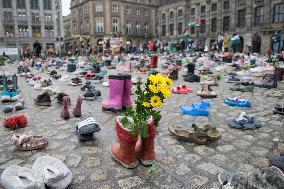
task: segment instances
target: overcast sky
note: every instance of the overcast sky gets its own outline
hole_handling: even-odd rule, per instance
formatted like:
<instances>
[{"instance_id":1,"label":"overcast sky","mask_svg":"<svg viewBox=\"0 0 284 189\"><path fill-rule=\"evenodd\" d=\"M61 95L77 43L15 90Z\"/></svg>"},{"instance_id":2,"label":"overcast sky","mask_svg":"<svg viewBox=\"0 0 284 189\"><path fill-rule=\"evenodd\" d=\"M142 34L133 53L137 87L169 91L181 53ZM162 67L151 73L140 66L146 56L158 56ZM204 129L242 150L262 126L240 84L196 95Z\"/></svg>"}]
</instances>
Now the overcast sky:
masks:
<instances>
[{"instance_id":1,"label":"overcast sky","mask_svg":"<svg viewBox=\"0 0 284 189\"><path fill-rule=\"evenodd\" d=\"M63 16L65 16L69 14L70 12L70 8L69 10L71 0L62 0L62 12Z\"/></svg>"}]
</instances>

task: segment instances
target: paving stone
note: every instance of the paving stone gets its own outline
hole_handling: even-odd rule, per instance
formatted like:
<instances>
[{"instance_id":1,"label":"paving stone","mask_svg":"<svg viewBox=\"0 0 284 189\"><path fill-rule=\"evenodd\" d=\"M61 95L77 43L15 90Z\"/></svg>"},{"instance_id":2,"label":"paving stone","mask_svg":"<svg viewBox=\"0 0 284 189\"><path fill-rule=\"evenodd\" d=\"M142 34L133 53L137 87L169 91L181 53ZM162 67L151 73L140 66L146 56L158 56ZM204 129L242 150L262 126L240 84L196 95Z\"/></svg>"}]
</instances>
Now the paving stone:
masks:
<instances>
[{"instance_id":1,"label":"paving stone","mask_svg":"<svg viewBox=\"0 0 284 189\"><path fill-rule=\"evenodd\" d=\"M1 165L0 168L1 170L5 169L10 166L13 165L18 165L24 162L23 160L19 159L15 159L11 160Z\"/></svg>"},{"instance_id":2,"label":"paving stone","mask_svg":"<svg viewBox=\"0 0 284 189\"><path fill-rule=\"evenodd\" d=\"M91 174L91 180L92 182L103 181L107 180L108 176L108 175L107 171L99 169L96 170L96 171Z\"/></svg>"},{"instance_id":3,"label":"paving stone","mask_svg":"<svg viewBox=\"0 0 284 189\"><path fill-rule=\"evenodd\" d=\"M188 165L184 163L182 163L180 164L175 167L175 171L177 175L183 175L187 174L191 171Z\"/></svg>"},{"instance_id":4,"label":"paving stone","mask_svg":"<svg viewBox=\"0 0 284 189\"><path fill-rule=\"evenodd\" d=\"M223 169L211 163L203 163L199 165L198 164L197 168L204 170L204 171L209 173L215 175L221 172L222 170L223 172Z\"/></svg>"},{"instance_id":5,"label":"paving stone","mask_svg":"<svg viewBox=\"0 0 284 189\"><path fill-rule=\"evenodd\" d=\"M82 159L82 156L74 154L70 155L68 155L68 156L67 160L68 159L66 163L67 163L67 166L74 167L78 167Z\"/></svg>"},{"instance_id":6,"label":"paving stone","mask_svg":"<svg viewBox=\"0 0 284 189\"><path fill-rule=\"evenodd\" d=\"M209 178L201 176L197 175L196 175L192 177L191 176L190 181L192 185L192 187L196 188L200 188L204 186L206 183L207 185L208 179Z\"/></svg>"},{"instance_id":7,"label":"paving stone","mask_svg":"<svg viewBox=\"0 0 284 189\"><path fill-rule=\"evenodd\" d=\"M137 188L138 186L143 184L143 182L140 177L134 176L136 177L131 177L124 179L118 181L118 185L122 188L124 189Z\"/></svg>"}]
</instances>

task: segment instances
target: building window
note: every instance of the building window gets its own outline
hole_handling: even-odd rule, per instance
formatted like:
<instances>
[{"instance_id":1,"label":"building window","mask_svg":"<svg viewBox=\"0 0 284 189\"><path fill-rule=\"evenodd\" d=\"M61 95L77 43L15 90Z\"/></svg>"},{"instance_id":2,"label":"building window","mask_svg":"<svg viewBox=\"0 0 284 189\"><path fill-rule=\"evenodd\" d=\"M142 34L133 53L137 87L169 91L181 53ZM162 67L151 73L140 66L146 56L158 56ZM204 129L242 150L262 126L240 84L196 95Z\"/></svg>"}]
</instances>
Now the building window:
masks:
<instances>
[{"instance_id":1,"label":"building window","mask_svg":"<svg viewBox=\"0 0 284 189\"><path fill-rule=\"evenodd\" d=\"M102 17L98 17L100 18L96 18L96 33L98 34L102 34L104 31L104 18Z\"/></svg>"},{"instance_id":2,"label":"building window","mask_svg":"<svg viewBox=\"0 0 284 189\"><path fill-rule=\"evenodd\" d=\"M280 3L282 4L276 4L275 3L274 8L273 15L274 13L273 19L274 17L274 23L279 23L284 22L284 3Z\"/></svg>"},{"instance_id":3,"label":"building window","mask_svg":"<svg viewBox=\"0 0 284 189\"><path fill-rule=\"evenodd\" d=\"M238 11L237 26L240 27L245 27L246 25L246 9L241 9L243 10L238 10Z\"/></svg>"},{"instance_id":4,"label":"building window","mask_svg":"<svg viewBox=\"0 0 284 189\"><path fill-rule=\"evenodd\" d=\"M166 25L162 25L162 30L161 34L162 36L166 36Z\"/></svg>"},{"instance_id":5,"label":"building window","mask_svg":"<svg viewBox=\"0 0 284 189\"><path fill-rule=\"evenodd\" d=\"M230 8L230 2L228 1L224 1L223 6L224 11L225 10L229 10Z\"/></svg>"},{"instance_id":6,"label":"building window","mask_svg":"<svg viewBox=\"0 0 284 189\"><path fill-rule=\"evenodd\" d=\"M54 31L53 26L45 26L45 36L46 38L50 38L54 37Z\"/></svg>"},{"instance_id":7,"label":"building window","mask_svg":"<svg viewBox=\"0 0 284 189\"><path fill-rule=\"evenodd\" d=\"M139 8L136 8L136 15L140 15L141 12Z\"/></svg>"},{"instance_id":8,"label":"building window","mask_svg":"<svg viewBox=\"0 0 284 189\"><path fill-rule=\"evenodd\" d=\"M18 26L18 32L19 30L18 34L19 32L19 37L29 37L28 26Z\"/></svg>"},{"instance_id":9,"label":"building window","mask_svg":"<svg viewBox=\"0 0 284 189\"><path fill-rule=\"evenodd\" d=\"M136 24L136 34L139 34L140 32L140 22L137 21Z\"/></svg>"},{"instance_id":10,"label":"building window","mask_svg":"<svg viewBox=\"0 0 284 189\"><path fill-rule=\"evenodd\" d=\"M51 0L43 0L43 6L44 10L51 10Z\"/></svg>"},{"instance_id":11,"label":"building window","mask_svg":"<svg viewBox=\"0 0 284 189\"><path fill-rule=\"evenodd\" d=\"M177 26L178 28L178 35L182 35L183 33L183 23L179 22Z\"/></svg>"},{"instance_id":12,"label":"building window","mask_svg":"<svg viewBox=\"0 0 284 189\"><path fill-rule=\"evenodd\" d=\"M201 14L205 14L206 12L206 6L201 6Z\"/></svg>"},{"instance_id":13,"label":"building window","mask_svg":"<svg viewBox=\"0 0 284 189\"><path fill-rule=\"evenodd\" d=\"M84 8L84 13L85 17L88 16L89 16L89 8L90 7L86 6Z\"/></svg>"},{"instance_id":14,"label":"building window","mask_svg":"<svg viewBox=\"0 0 284 189\"><path fill-rule=\"evenodd\" d=\"M217 11L217 4L215 3L216 4L212 4L211 7L211 11L213 12Z\"/></svg>"},{"instance_id":15,"label":"building window","mask_svg":"<svg viewBox=\"0 0 284 189\"><path fill-rule=\"evenodd\" d=\"M114 3L112 5L112 12L118 12L119 10L118 4Z\"/></svg>"},{"instance_id":16,"label":"building window","mask_svg":"<svg viewBox=\"0 0 284 189\"><path fill-rule=\"evenodd\" d=\"M183 10L181 9L179 10L178 11L178 17L182 17L183 15Z\"/></svg>"},{"instance_id":17,"label":"building window","mask_svg":"<svg viewBox=\"0 0 284 189\"><path fill-rule=\"evenodd\" d=\"M127 14L131 14L131 8L129 6L127 9Z\"/></svg>"},{"instance_id":18,"label":"building window","mask_svg":"<svg viewBox=\"0 0 284 189\"><path fill-rule=\"evenodd\" d=\"M119 19L117 18L113 18L112 21L112 32L114 33L118 33L119 31Z\"/></svg>"},{"instance_id":19,"label":"building window","mask_svg":"<svg viewBox=\"0 0 284 189\"><path fill-rule=\"evenodd\" d=\"M129 20L127 20L126 25L126 33L129 34L131 33L131 21Z\"/></svg>"},{"instance_id":20,"label":"building window","mask_svg":"<svg viewBox=\"0 0 284 189\"><path fill-rule=\"evenodd\" d=\"M17 0L17 9L25 9L26 8L25 1L26 0Z\"/></svg>"},{"instance_id":21,"label":"building window","mask_svg":"<svg viewBox=\"0 0 284 189\"><path fill-rule=\"evenodd\" d=\"M255 25L259 24L263 24L264 18L264 10L263 6L259 6L261 7L256 7L255 10Z\"/></svg>"},{"instance_id":22,"label":"building window","mask_svg":"<svg viewBox=\"0 0 284 189\"><path fill-rule=\"evenodd\" d=\"M12 20L13 16L12 17L12 12L4 12L4 20Z\"/></svg>"},{"instance_id":23,"label":"building window","mask_svg":"<svg viewBox=\"0 0 284 189\"><path fill-rule=\"evenodd\" d=\"M166 19L166 14L163 13L162 16L162 21L165 21Z\"/></svg>"},{"instance_id":24,"label":"building window","mask_svg":"<svg viewBox=\"0 0 284 189\"><path fill-rule=\"evenodd\" d=\"M52 19L52 15L50 14L45 14L44 17L45 19L50 20Z\"/></svg>"},{"instance_id":25,"label":"building window","mask_svg":"<svg viewBox=\"0 0 284 189\"><path fill-rule=\"evenodd\" d=\"M34 22L39 22L40 21L39 17L39 13L32 13L31 15L33 23Z\"/></svg>"},{"instance_id":26,"label":"building window","mask_svg":"<svg viewBox=\"0 0 284 189\"><path fill-rule=\"evenodd\" d=\"M26 20L26 13L22 12L19 12L18 15L18 20Z\"/></svg>"},{"instance_id":27,"label":"building window","mask_svg":"<svg viewBox=\"0 0 284 189\"><path fill-rule=\"evenodd\" d=\"M174 12L172 10L169 14L169 18L172 19L174 18Z\"/></svg>"},{"instance_id":28,"label":"building window","mask_svg":"<svg viewBox=\"0 0 284 189\"><path fill-rule=\"evenodd\" d=\"M39 8L39 4L38 0L30 0L30 5L31 9L38 10Z\"/></svg>"},{"instance_id":29,"label":"building window","mask_svg":"<svg viewBox=\"0 0 284 189\"><path fill-rule=\"evenodd\" d=\"M96 4L96 12L103 12L103 4Z\"/></svg>"},{"instance_id":30,"label":"building window","mask_svg":"<svg viewBox=\"0 0 284 189\"><path fill-rule=\"evenodd\" d=\"M148 10L145 10L144 15L146 16L150 15L149 14Z\"/></svg>"},{"instance_id":31,"label":"building window","mask_svg":"<svg viewBox=\"0 0 284 189\"><path fill-rule=\"evenodd\" d=\"M191 8L191 15L195 15L195 8Z\"/></svg>"},{"instance_id":32,"label":"building window","mask_svg":"<svg viewBox=\"0 0 284 189\"><path fill-rule=\"evenodd\" d=\"M4 28L5 36L8 37L14 37L15 35L15 30L14 26L6 26L5 24Z\"/></svg>"},{"instance_id":33,"label":"building window","mask_svg":"<svg viewBox=\"0 0 284 189\"><path fill-rule=\"evenodd\" d=\"M41 36L41 27L39 26L33 26L32 29L32 36L38 38L42 37Z\"/></svg>"},{"instance_id":34,"label":"building window","mask_svg":"<svg viewBox=\"0 0 284 189\"><path fill-rule=\"evenodd\" d=\"M225 16L223 19L223 30L224 32L229 31L230 27L230 17L229 16Z\"/></svg>"},{"instance_id":35,"label":"building window","mask_svg":"<svg viewBox=\"0 0 284 189\"><path fill-rule=\"evenodd\" d=\"M215 33L217 30L217 18L213 18L211 21L211 32Z\"/></svg>"},{"instance_id":36,"label":"building window","mask_svg":"<svg viewBox=\"0 0 284 189\"><path fill-rule=\"evenodd\" d=\"M200 33L205 33L206 31L206 24L205 26L206 22L205 20L201 20L200 29Z\"/></svg>"},{"instance_id":37,"label":"building window","mask_svg":"<svg viewBox=\"0 0 284 189\"><path fill-rule=\"evenodd\" d=\"M170 36L173 36L174 34L174 24L170 24L169 26L169 30Z\"/></svg>"},{"instance_id":38,"label":"building window","mask_svg":"<svg viewBox=\"0 0 284 189\"><path fill-rule=\"evenodd\" d=\"M3 7L4 8L12 8L12 1L10 0L3 0L3 5L2 3Z\"/></svg>"},{"instance_id":39,"label":"building window","mask_svg":"<svg viewBox=\"0 0 284 189\"><path fill-rule=\"evenodd\" d=\"M149 24L150 23L146 22L144 24L144 31L145 35L148 35L149 33Z\"/></svg>"}]
</instances>

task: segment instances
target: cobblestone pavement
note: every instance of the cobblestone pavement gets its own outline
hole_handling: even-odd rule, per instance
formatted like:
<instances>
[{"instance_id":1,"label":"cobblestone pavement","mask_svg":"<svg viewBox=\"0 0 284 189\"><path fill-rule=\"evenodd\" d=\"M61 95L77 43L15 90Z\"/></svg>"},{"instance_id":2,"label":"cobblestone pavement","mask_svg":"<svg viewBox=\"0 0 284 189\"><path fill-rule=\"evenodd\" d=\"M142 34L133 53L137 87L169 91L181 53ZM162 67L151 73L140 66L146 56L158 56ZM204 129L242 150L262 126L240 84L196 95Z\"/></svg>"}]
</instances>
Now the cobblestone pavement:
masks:
<instances>
[{"instance_id":1,"label":"cobblestone pavement","mask_svg":"<svg viewBox=\"0 0 284 189\"><path fill-rule=\"evenodd\" d=\"M111 157L109 152L111 144L115 142L116 136L114 129L114 120L117 114L101 112L101 103L108 95L108 89L100 85L96 85L98 89L102 91L102 98L89 102L83 101L83 120L93 114L102 128L101 132L97 133L95 141L82 143L76 138L74 126L81 119L75 118L65 121L60 116L61 107L54 101L51 107L38 107L33 105L33 99L41 92L34 90L20 77L19 82L27 108L20 112L27 115L30 124L25 128L13 131L0 126L0 174L8 166L14 164L30 167L37 158L46 154L59 158L70 168L74 175L70 188L79 189L99 188L103 189L114 188L139 188L143 189L166 188L172 189L187 188L210 188L218 183L217 174L222 170L250 172L258 168L268 166L268 160L264 157L268 153L272 153L284 147L280 145L280 134L283 130L281 121L283 117L272 114L274 106L280 100L278 99L264 97L264 93L267 89L256 88L254 93L247 93L233 92L229 90L229 84L221 81L219 86L212 88L218 94L218 98L211 100L210 117L206 118L184 116L179 113L179 107L201 99L195 93L201 88L199 83L186 83L193 88L193 92L186 95L178 95L172 94L162 109L162 119L158 128L158 135L155 142L156 160L157 169L150 174L149 168L141 165L133 170L127 170L114 161ZM214 123L222 133L222 139L215 143L203 146L185 142L180 142L170 135L167 129L168 125L181 125L188 126L193 122L201 121L209 121ZM37 134L44 133L48 135L50 143L48 147L41 150L24 152L16 150L8 141L10 136L14 133L22 133L32 131ZM238 116L241 110L245 110L263 123L263 127L256 130L238 130L227 127L226 122ZM223 98L240 95L252 101L252 108L243 108L231 107L223 103ZM73 109L78 94L82 94L79 87L66 86L66 82L53 81L55 85L61 86L64 92L71 95ZM181 75L179 81L175 82L175 87L183 83ZM2 112L0 119L4 117Z\"/></svg>"}]
</instances>

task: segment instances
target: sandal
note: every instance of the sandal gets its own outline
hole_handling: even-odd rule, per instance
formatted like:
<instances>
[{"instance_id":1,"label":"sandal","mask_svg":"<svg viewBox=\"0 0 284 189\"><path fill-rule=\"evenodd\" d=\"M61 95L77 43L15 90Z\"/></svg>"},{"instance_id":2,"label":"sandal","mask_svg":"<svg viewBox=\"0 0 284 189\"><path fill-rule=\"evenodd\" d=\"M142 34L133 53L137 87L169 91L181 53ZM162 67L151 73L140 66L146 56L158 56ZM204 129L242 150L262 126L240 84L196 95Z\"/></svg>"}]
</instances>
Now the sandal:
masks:
<instances>
[{"instance_id":1,"label":"sandal","mask_svg":"<svg viewBox=\"0 0 284 189\"><path fill-rule=\"evenodd\" d=\"M174 93L181 94L187 94L193 91L192 90L192 89L188 87L185 85L180 85L182 86L172 88L172 92Z\"/></svg>"},{"instance_id":2,"label":"sandal","mask_svg":"<svg viewBox=\"0 0 284 189\"><path fill-rule=\"evenodd\" d=\"M206 134L199 132L194 132L186 130L180 130L176 128L173 126L169 126L168 129L171 134L181 140L192 142L201 145L203 145L207 143L207 139Z\"/></svg>"},{"instance_id":3,"label":"sandal","mask_svg":"<svg viewBox=\"0 0 284 189\"><path fill-rule=\"evenodd\" d=\"M245 129L245 130L249 129L253 129L260 128L261 127L261 123L255 120L254 117L252 117L246 116L246 113L244 112L242 112L240 116L237 118L229 122L228 125L229 126L233 128L241 129Z\"/></svg>"},{"instance_id":4,"label":"sandal","mask_svg":"<svg viewBox=\"0 0 284 189\"><path fill-rule=\"evenodd\" d=\"M206 133L208 141L218 141L222 137L220 132L215 128L217 127L214 127L211 125L207 123L203 124L193 124L192 127L193 127L195 131L204 132Z\"/></svg>"},{"instance_id":5,"label":"sandal","mask_svg":"<svg viewBox=\"0 0 284 189\"><path fill-rule=\"evenodd\" d=\"M216 98L217 96L217 94L211 90L209 86L207 84L203 84L202 86L202 90L197 92L197 95L203 98Z\"/></svg>"},{"instance_id":6,"label":"sandal","mask_svg":"<svg viewBox=\"0 0 284 189\"><path fill-rule=\"evenodd\" d=\"M232 98L226 98L224 101L224 103L229 105L231 106L246 107L251 107L251 103L247 100L243 99L240 97L236 97Z\"/></svg>"},{"instance_id":7,"label":"sandal","mask_svg":"<svg viewBox=\"0 0 284 189\"><path fill-rule=\"evenodd\" d=\"M35 150L37 149L41 149L47 147L48 143L48 140L46 136L45 135L33 136L29 134L25 134L19 135L20 134L15 134L11 137L10 138L10 142L15 145L17 149L25 151Z\"/></svg>"}]
</instances>

